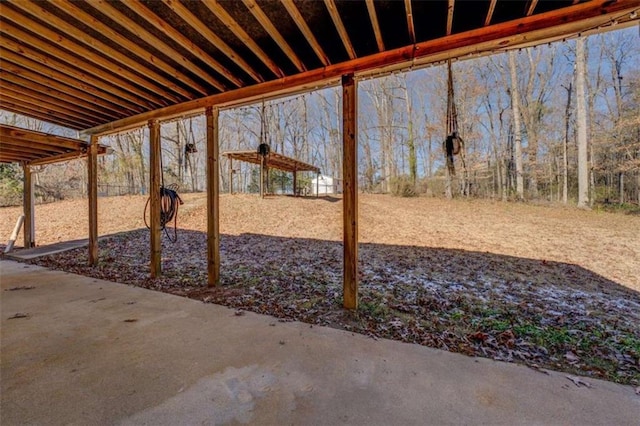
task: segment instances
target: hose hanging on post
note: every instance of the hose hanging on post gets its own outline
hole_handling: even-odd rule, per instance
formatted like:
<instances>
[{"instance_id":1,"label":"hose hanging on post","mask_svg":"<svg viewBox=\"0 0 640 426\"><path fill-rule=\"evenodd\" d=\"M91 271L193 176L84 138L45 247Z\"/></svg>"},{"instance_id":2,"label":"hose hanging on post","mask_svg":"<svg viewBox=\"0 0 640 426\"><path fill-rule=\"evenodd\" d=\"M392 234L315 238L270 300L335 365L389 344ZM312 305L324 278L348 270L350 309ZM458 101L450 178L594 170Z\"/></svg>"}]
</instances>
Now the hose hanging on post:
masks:
<instances>
[{"instance_id":1,"label":"hose hanging on post","mask_svg":"<svg viewBox=\"0 0 640 426\"><path fill-rule=\"evenodd\" d=\"M462 148L463 142L458 134L457 113L455 104L452 71L451 58L447 62L448 77L447 88L447 107L446 126L447 136L443 146L445 152L447 167L451 176L455 176L454 156L459 154Z\"/></svg>"},{"instance_id":2,"label":"hose hanging on post","mask_svg":"<svg viewBox=\"0 0 640 426\"><path fill-rule=\"evenodd\" d=\"M161 229L164 230L169 240L174 243L177 241L177 218L179 205L183 205L183 201L177 193L178 188L178 184L174 183L165 187L164 182L164 172L162 164L162 153L160 153L161 184L160 189L160 221ZM151 229L151 228L147 221L147 211L150 205L151 197L149 197L146 202L143 217L147 229ZM167 225L173 220L174 222L174 232L172 237L167 228Z\"/></svg>"}]
</instances>

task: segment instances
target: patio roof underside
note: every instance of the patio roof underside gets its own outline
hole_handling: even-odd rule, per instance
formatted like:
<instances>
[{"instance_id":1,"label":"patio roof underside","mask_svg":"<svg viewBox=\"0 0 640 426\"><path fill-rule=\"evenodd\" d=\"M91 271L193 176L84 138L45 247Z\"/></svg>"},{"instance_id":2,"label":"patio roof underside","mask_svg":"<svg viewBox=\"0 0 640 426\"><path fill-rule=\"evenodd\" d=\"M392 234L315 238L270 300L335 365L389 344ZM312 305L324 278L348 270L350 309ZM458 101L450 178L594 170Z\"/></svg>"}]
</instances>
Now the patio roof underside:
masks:
<instances>
[{"instance_id":1,"label":"patio roof underside","mask_svg":"<svg viewBox=\"0 0 640 426\"><path fill-rule=\"evenodd\" d=\"M271 152L265 156L265 163L266 167L272 168L288 172L312 171L316 173L320 172L319 168L304 162L273 152ZM255 151L231 151L229 152L224 152L222 155L234 160L242 161L254 164L261 164L261 155Z\"/></svg>"},{"instance_id":2,"label":"patio roof underside","mask_svg":"<svg viewBox=\"0 0 640 426\"><path fill-rule=\"evenodd\" d=\"M0 108L91 134L100 134L199 111L209 106L222 107L271 96L311 89L337 80L344 74L364 75L438 62L451 57L489 53L601 30L605 27L631 25L637 18L640 0L597 0L517 1L503 0L363 1L341 0L310 1L294 0L255 0L195 1L173 0L112 1L96 0L77 1L57 0L47 1L14 0L2 2L0 32Z\"/></svg>"},{"instance_id":3,"label":"patio roof underside","mask_svg":"<svg viewBox=\"0 0 640 426\"><path fill-rule=\"evenodd\" d=\"M0 163L10 163L19 162L31 166L49 164L84 157L88 154L89 144L81 140L18 128L11 126L0 124ZM98 145L97 155L105 154L107 149L104 145Z\"/></svg>"}]
</instances>

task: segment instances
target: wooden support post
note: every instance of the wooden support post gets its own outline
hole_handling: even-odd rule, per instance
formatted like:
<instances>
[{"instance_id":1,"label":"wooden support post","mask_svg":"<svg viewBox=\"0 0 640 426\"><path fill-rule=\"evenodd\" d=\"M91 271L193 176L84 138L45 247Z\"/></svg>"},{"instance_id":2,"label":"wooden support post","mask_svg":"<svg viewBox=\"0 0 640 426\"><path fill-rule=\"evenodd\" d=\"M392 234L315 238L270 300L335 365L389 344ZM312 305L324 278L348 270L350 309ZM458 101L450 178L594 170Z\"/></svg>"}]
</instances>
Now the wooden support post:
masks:
<instances>
[{"instance_id":1,"label":"wooden support post","mask_svg":"<svg viewBox=\"0 0 640 426\"><path fill-rule=\"evenodd\" d=\"M98 136L91 136L89 154L87 158L88 174L88 204L89 242L88 249L89 265L94 266L98 263L98 226L97 191L97 164Z\"/></svg>"},{"instance_id":2,"label":"wooden support post","mask_svg":"<svg viewBox=\"0 0 640 426\"><path fill-rule=\"evenodd\" d=\"M298 196L297 187L297 170L294 170L293 173L293 194L294 196Z\"/></svg>"},{"instance_id":3,"label":"wooden support post","mask_svg":"<svg viewBox=\"0 0 640 426\"><path fill-rule=\"evenodd\" d=\"M229 158L229 194L232 195L233 195L233 160L230 156Z\"/></svg>"},{"instance_id":4,"label":"wooden support post","mask_svg":"<svg viewBox=\"0 0 640 426\"><path fill-rule=\"evenodd\" d=\"M219 109L209 107L205 109L206 121L207 161L207 261L208 283L209 288L220 284L220 246L219 223L219 132L218 123L219 113Z\"/></svg>"},{"instance_id":5,"label":"wooden support post","mask_svg":"<svg viewBox=\"0 0 640 426\"><path fill-rule=\"evenodd\" d=\"M321 176L319 172L316 177L316 196L318 199L319 195L319 183ZM325 187L326 189L326 184Z\"/></svg>"},{"instance_id":6,"label":"wooden support post","mask_svg":"<svg viewBox=\"0 0 640 426\"><path fill-rule=\"evenodd\" d=\"M24 247L27 248L35 247L35 218L34 189L31 170L29 165L23 163L24 182L23 195L23 212L25 216L23 231L24 237Z\"/></svg>"},{"instance_id":7,"label":"wooden support post","mask_svg":"<svg viewBox=\"0 0 640 426\"><path fill-rule=\"evenodd\" d=\"M162 272L161 257L161 229L160 206L161 168L160 162L161 149L160 126L158 120L150 120L148 123L149 128L150 164L150 204L149 208L150 212L150 264L151 278L156 278L160 276Z\"/></svg>"},{"instance_id":8,"label":"wooden support post","mask_svg":"<svg viewBox=\"0 0 640 426\"><path fill-rule=\"evenodd\" d=\"M344 274L343 289L344 307L348 309L357 309L358 305L358 201L357 174L357 85L352 74L342 76L343 99L343 173L344 185L343 208L344 244Z\"/></svg>"}]
</instances>

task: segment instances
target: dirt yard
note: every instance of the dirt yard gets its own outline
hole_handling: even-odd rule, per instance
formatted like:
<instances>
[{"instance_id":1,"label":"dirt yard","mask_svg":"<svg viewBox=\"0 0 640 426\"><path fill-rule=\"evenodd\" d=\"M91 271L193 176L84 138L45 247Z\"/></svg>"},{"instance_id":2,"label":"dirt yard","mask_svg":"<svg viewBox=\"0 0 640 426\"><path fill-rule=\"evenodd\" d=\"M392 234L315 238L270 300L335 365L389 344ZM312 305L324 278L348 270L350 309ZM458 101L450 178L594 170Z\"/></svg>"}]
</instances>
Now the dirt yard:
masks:
<instances>
[{"instance_id":1,"label":"dirt yard","mask_svg":"<svg viewBox=\"0 0 640 426\"><path fill-rule=\"evenodd\" d=\"M252 195L221 196L221 288L206 288L206 201L203 194L187 194L178 216L178 242L174 244L163 238L163 278L150 280L148 263L149 237L143 221L144 197L103 198L99 202L100 235L120 234L100 241L100 265L88 268L86 249L78 249L36 260L41 265L158 290L237 308L272 315L278 318L332 326L376 337L383 337L440 348L451 351L526 364L534 369L548 368L640 386L640 217L636 216L514 203L361 195L359 206L360 228L360 304L357 313L342 310L342 201L338 198L259 197ZM36 239L39 245L86 237L86 200L72 200L36 207ZM0 234L8 236L20 209L0 208Z\"/></svg>"},{"instance_id":2,"label":"dirt yard","mask_svg":"<svg viewBox=\"0 0 640 426\"><path fill-rule=\"evenodd\" d=\"M360 225L360 242L367 243L453 249L482 252L579 265L617 283L640 292L640 216L578 210L574 208L551 207L477 200L444 200L432 198L399 198L381 195L361 194L359 207ZM220 233L234 235L246 233L274 236L342 241L342 201L335 198L309 198L273 197L262 199L253 195L222 195L221 200ZM36 206L36 240L38 245L83 238L87 235L87 200L69 200L56 203ZM143 214L146 198L138 196L103 198L99 199L99 234L104 235L144 228ZM179 212L179 228L206 232L206 207L204 194L186 194ZM0 244L6 244L21 208L0 208ZM16 246L23 241L20 234Z\"/></svg>"}]
</instances>

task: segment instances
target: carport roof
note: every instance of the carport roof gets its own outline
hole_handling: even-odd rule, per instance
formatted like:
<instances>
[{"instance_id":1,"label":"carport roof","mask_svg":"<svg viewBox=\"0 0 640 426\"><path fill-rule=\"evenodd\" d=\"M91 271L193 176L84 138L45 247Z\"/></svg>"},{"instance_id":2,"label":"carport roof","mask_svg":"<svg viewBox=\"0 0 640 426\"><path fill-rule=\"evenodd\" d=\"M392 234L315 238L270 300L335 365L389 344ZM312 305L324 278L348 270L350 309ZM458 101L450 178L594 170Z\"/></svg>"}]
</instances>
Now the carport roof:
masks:
<instances>
[{"instance_id":1,"label":"carport roof","mask_svg":"<svg viewBox=\"0 0 640 426\"><path fill-rule=\"evenodd\" d=\"M101 134L201 110L213 106L224 106L295 91L312 89L320 84L337 81L341 75L374 73L422 65L460 56L482 54L555 40L616 25L621 26L638 21L639 0L555 0L551 1L465 0L402 1L380 0L330 0L318 1L284 0L193 1L169 0L114 1L94 0L78 1L56 0L46 1L12 0L2 2L0 46L0 108L92 134Z\"/></svg>"},{"instance_id":2,"label":"carport roof","mask_svg":"<svg viewBox=\"0 0 640 426\"><path fill-rule=\"evenodd\" d=\"M54 163L82 157L87 155L89 144L81 140L28 130L6 125L0 124L0 163L6 163L21 162L28 165L40 165ZM107 150L106 146L98 145L98 154L105 154Z\"/></svg>"},{"instance_id":3,"label":"carport roof","mask_svg":"<svg viewBox=\"0 0 640 426\"><path fill-rule=\"evenodd\" d=\"M310 164L300 161L296 159L279 154L275 152L270 152L265 158L267 167L273 168L287 172L306 171L320 172L319 168ZM222 155L227 157L233 159L255 164L260 164L261 160L260 154L255 150L251 150L249 151L234 151L224 152Z\"/></svg>"}]
</instances>

